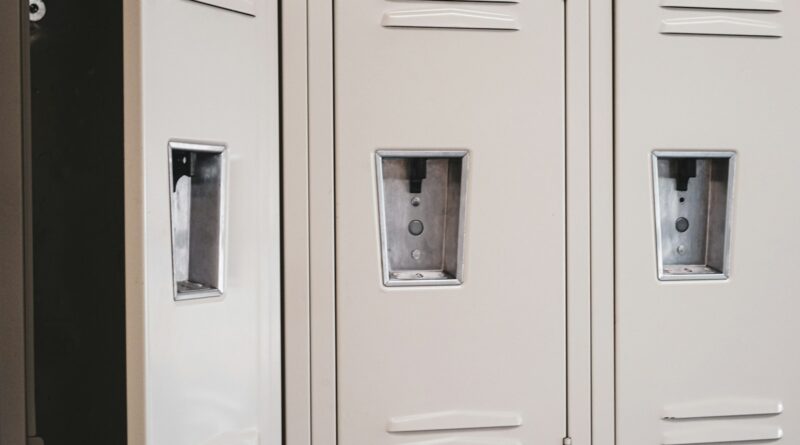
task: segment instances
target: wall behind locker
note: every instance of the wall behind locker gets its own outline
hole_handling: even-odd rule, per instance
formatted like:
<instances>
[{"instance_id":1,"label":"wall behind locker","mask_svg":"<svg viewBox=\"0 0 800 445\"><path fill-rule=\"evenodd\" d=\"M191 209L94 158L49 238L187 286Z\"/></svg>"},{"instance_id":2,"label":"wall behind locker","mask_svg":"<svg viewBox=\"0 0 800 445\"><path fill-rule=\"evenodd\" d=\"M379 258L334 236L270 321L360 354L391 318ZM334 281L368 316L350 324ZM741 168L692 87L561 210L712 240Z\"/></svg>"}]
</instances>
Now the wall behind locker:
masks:
<instances>
[{"instance_id":1,"label":"wall behind locker","mask_svg":"<svg viewBox=\"0 0 800 445\"><path fill-rule=\"evenodd\" d=\"M46 1L47 12L43 19L31 24L30 57L33 242L33 298L36 434L48 445L126 444L126 419L124 285L122 34L122 2L118 0L84 0L80 2L53 1Z\"/></svg>"}]
</instances>

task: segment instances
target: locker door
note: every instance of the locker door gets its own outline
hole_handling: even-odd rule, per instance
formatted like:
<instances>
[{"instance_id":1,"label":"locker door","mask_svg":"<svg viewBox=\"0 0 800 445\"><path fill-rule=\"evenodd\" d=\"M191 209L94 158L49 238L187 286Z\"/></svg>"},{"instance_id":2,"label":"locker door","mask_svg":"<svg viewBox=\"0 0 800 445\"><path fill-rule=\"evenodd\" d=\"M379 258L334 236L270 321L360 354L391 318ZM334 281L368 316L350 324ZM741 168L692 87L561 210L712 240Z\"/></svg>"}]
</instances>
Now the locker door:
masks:
<instances>
[{"instance_id":1,"label":"locker door","mask_svg":"<svg viewBox=\"0 0 800 445\"><path fill-rule=\"evenodd\" d=\"M245 1L223 0L193 1L126 1L126 17L141 17L133 21L126 39L131 54L139 54L128 63L127 128L129 143L126 160L128 236L128 381L129 443L153 445L245 445L281 443L281 346L279 186L278 2L273 0Z\"/></svg>"},{"instance_id":2,"label":"locker door","mask_svg":"<svg viewBox=\"0 0 800 445\"><path fill-rule=\"evenodd\" d=\"M800 386L797 382L800 366L794 345L800 333L797 270L800 241L795 234L800 220L800 201L796 196L800 153L797 149L800 93L800 61L794 56L800 37L796 32L800 10L795 2L765 1L695 1L620 0L616 2L616 144L617 430L619 445L757 442L799 443L800 437L791 427L800 424ZM656 155L695 157L698 162L683 175L680 160L654 165ZM713 239L725 232L727 240L721 244ZM689 180L683 188L678 185L681 174ZM697 244L687 242L699 237L708 242ZM714 202L728 206L722 213ZM719 194L725 182L725 200Z\"/></svg>"},{"instance_id":3,"label":"locker door","mask_svg":"<svg viewBox=\"0 0 800 445\"><path fill-rule=\"evenodd\" d=\"M526 1L519 3L479 2L413 3L373 0L335 1L336 193L338 423L339 444L503 443L554 444L565 434L565 313L563 1L557 0Z\"/></svg>"}]
</instances>

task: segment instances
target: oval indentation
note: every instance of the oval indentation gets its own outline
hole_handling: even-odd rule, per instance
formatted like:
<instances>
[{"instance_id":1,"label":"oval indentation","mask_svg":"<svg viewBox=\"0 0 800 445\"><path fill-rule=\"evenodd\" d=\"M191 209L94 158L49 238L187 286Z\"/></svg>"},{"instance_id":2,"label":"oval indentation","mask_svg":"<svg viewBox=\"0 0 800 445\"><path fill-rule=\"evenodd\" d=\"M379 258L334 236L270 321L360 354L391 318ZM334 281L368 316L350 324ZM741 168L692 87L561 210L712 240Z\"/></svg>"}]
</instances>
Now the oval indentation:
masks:
<instances>
[{"instance_id":1,"label":"oval indentation","mask_svg":"<svg viewBox=\"0 0 800 445\"><path fill-rule=\"evenodd\" d=\"M783 11L783 0L662 0L661 6L668 7L695 9L726 9L737 10L760 11Z\"/></svg>"},{"instance_id":2,"label":"oval indentation","mask_svg":"<svg viewBox=\"0 0 800 445\"><path fill-rule=\"evenodd\" d=\"M507 30L519 30L519 24L515 17L504 14L491 13L486 11L450 8L438 8L436 9L426 9L395 11L385 12L382 21L382 26L389 27L434 28L486 29Z\"/></svg>"},{"instance_id":3,"label":"oval indentation","mask_svg":"<svg viewBox=\"0 0 800 445\"><path fill-rule=\"evenodd\" d=\"M772 441L783 438L783 432L781 428L777 426L761 425L719 425L700 428L684 429L668 432L663 434L662 445L683 445L721 443Z\"/></svg>"},{"instance_id":4,"label":"oval indentation","mask_svg":"<svg viewBox=\"0 0 800 445\"><path fill-rule=\"evenodd\" d=\"M666 420L680 420L706 418L748 416L776 415L783 412L783 405L781 401L776 400L762 399L730 398L731 399L702 400L668 405L664 407L662 418Z\"/></svg>"},{"instance_id":5,"label":"oval indentation","mask_svg":"<svg viewBox=\"0 0 800 445\"><path fill-rule=\"evenodd\" d=\"M522 445L521 442L515 439L503 438L485 438L463 437L447 437L443 438L416 442L407 442L400 445Z\"/></svg>"},{"instance_id":6,"label":"oval indentation","mask_svg":"<svg viewBox=\"0 0 800 445\"><path fill-rule=\"evenodd\" d=\"M766 37L781 37L783 33L782 27L777 23L723 16L712 16L708 17L694 17L663 20L660 32L664 34L685 34L708 35L741 36Z\"/></svg>"},{"instance_id":7,"label":"oval indentation","mask_svg":"<svg viewBox=\"0 0 800 445\"><path fill-rule=\"evenodd\" d=\"M393 417L388 420L387 432L411 432L447 430L476 429L506 427L516 427L522 425L522 418L519 413L511 412L495 412L473 411L456 410L449 411L425 413L406 416Z\"/></svg>"}]
</instances>

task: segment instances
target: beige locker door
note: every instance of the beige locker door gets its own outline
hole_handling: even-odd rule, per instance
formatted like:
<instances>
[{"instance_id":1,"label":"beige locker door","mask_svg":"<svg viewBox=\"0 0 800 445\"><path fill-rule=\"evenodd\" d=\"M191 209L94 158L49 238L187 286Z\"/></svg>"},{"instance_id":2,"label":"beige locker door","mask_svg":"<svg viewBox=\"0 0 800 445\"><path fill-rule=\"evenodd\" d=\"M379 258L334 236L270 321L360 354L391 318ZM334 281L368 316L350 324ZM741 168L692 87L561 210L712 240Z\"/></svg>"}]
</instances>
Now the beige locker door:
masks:
<instances>
[{"instance_id":1,"label":"beige locker door","mask_svg":"<svg viewBox=\"0 0 800 445\"><path fill-rule=\"evenodd\" d=\"M462 443L487 444L557 444L565 434L565 284L563 1L541 0L513 3L479 2L414 3L377 0L335 1L336 252L338 404L339 443L349 445ZM385 287L382 266L376 150L467 151L461 285ZM435 186L436 166L431 162L422 190Z\"/></svg>"},{"instance_id":2,"label":"beige locker door","mask_svg":"<svg viewBox=\"0 0 800 445\"><path fill-rule=\"evenodd\" d=\"M800 223L798 125L800 121L800 61L796 54L800 43L800 5L790 1L693 1L694 8L673 8L664 6L691 4L685 1L620 0L616 1L616 247L617 423L618 445L713 443L769 443L783 436L777 443L800 444L800 382L800 356L796 348L800 332L800 285L797 278ZM652 153L655 149L671 152L702 151L735 153L732 189L728 275L664 281L658 279ZM708 221L709 249L715 249L712 232L719 229L719 221ZM703 178L690 178L689 191Z\"/></svg>"}]
</instances>

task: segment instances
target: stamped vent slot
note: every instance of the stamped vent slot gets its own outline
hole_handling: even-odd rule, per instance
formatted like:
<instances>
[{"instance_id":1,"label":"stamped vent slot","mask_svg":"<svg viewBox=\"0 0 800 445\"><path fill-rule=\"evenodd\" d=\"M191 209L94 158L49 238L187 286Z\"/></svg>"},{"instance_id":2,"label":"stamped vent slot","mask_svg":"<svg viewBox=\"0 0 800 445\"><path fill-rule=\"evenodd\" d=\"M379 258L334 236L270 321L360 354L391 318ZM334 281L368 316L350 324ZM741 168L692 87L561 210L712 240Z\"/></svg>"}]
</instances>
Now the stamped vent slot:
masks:
<instances>
[{"instance_id":1,"label":"stamped vent slot","mask_svg":"<svg viewBox=\"0 0 800 445\"><path fill-rule=\"evenodd\" d=\"M391 11L384 13L381 24L385 27L392 28L440 28L463 29L506 30L517 30L521 27L515 16L506 14L496 13L474 9L452 8L431 8L427 9L403 10Z\"/></svg>"},{"instance_id":2,"label":"stamped vent slot","mask_svg":"<svg viewBox=\"0 0 800 445\"><path fill-rule=\"evenodd\" d=\"M456 436L446 436L438 438L426 440L416 440L408 442L401 442L397 445L524 445L518 440L513 438L495 437Z\"/></svg>"},{"instance_id":3,"label":"stamped vent slot","mask_svg":"<svg viewBox=\"0 0 800 445\"><path fill-rule=\"evenodd\" d=\"M425 2L431 1L447 3L499 3L504 4L515 3L519 3L519 0L417 0Z\"/></svg>"},{"instance_id":4,"label":"stamped vent slot","mask_svg":"<svg viewBox=\"0 0 800 445\"><path fill-rule=\"evenodd\" d=\"M781 427L770 425L737 425L727 422L728 423L693 427L667 432L663 433L662 445L726 444L731 443L750 443L773 442L783 438L783 431Z\"/></svg>"},{"instance_id":5,"label":"stamped vent slot","mask_svg":"<svg viewBox=\"0 0 800 445\"><path fill-rule=\"evenodd\" d=\"M783 404L780 400L737 398L699 400L681 403L671 404L664 407L662 420L676 421L700 419L753 417L778 415L782 413L784 408Z\"/></svg>"},{"instance_id":6,"label":"stamped vent slot","mask_svg":"<svg viewBox=\"0 0 800 445\"><path fill-rule=\"evenodd\" d=\"M458 410L426 413L390 418L387 427L387 432L420 432L454 430L468 430L498 428L514 428L522 425L522 417L520 413L514 412L505 412Z\"/></svg>"},{"instance_id":7,"label":"stamped vent slot","mask_svg":"<svg viewBox=\"0 0 800 445\"><path fill-rule=\"evenodd\" d=\"M666 9L684 10L686 12L694 12L700 10L715 14L705 16L689 15L682 17L668 18L661 20L660 33L668 35L710 35L748 37L768 37L775 38L783 36L783 27L779 22L768 20L783 9L783 0L661 0L661 6ZM754 18L754 13L758 13L758 19Z\"/></svg>"},{"instance_id":8,"label":"stamped vent slot","mask_svg":"<svg viewBox=\"0 0 800 445\"><path fill-rule=\"evenodd\" d=\"M751 11L764 11L777 12L783 10L783 0L662 0L661 6L669 8L702 9L721 9Z\"/></svg>"},{"instance_id":9,"label":"stamped vent slot","mask_svg":"<svg viewBox=\"0 0 800 445\"><path fill-rule=\"evenodd\" d=\"M706 17L693 17L670 19L663 20L659 31L663 34L715 35L728 36L773 37L781 37L783 33L782 26L773 22L724 16L710 16Z\"/></svg>"}]
</instances>

